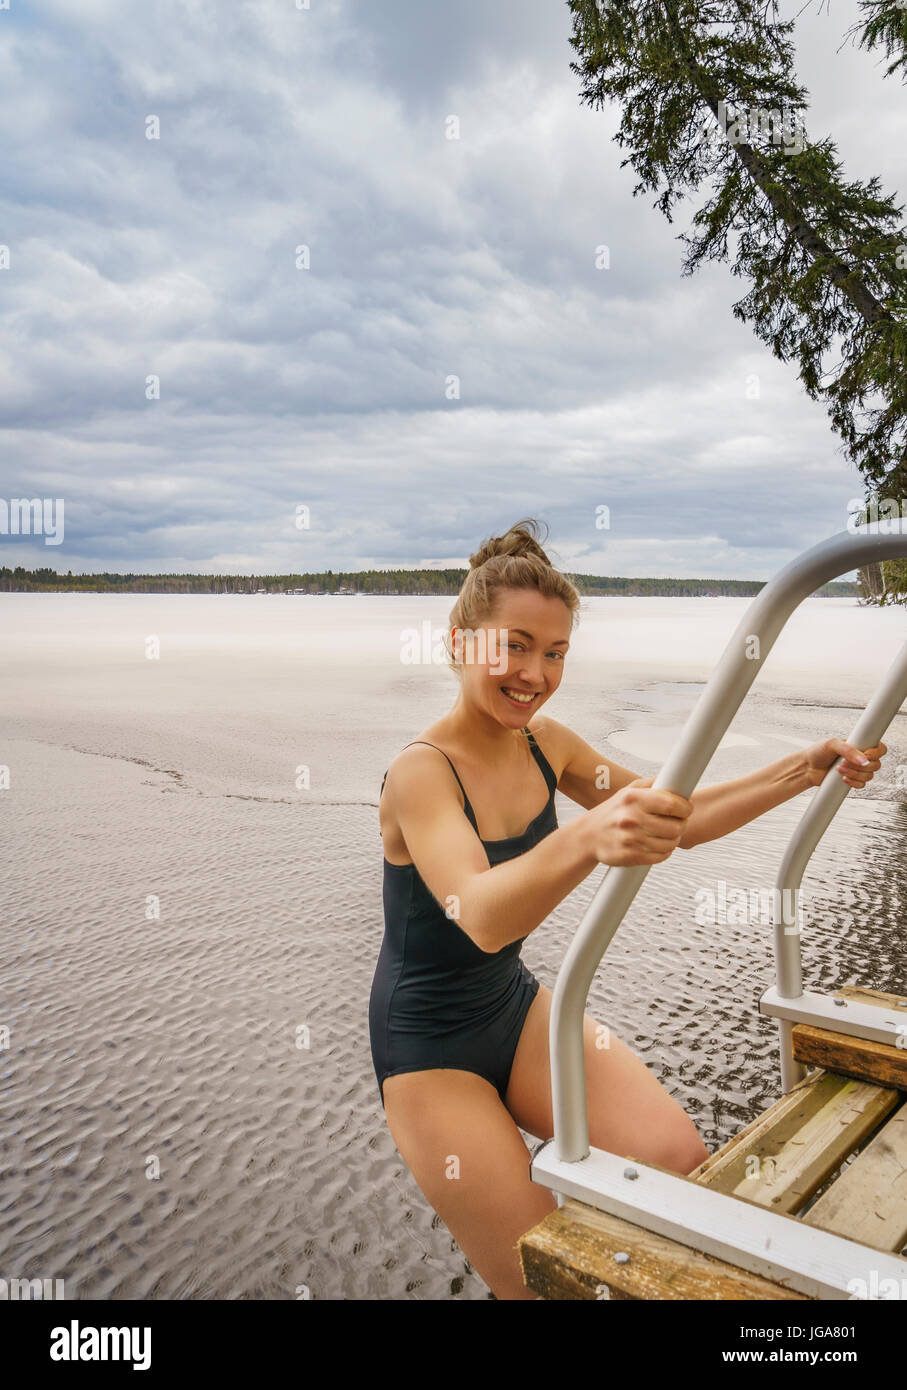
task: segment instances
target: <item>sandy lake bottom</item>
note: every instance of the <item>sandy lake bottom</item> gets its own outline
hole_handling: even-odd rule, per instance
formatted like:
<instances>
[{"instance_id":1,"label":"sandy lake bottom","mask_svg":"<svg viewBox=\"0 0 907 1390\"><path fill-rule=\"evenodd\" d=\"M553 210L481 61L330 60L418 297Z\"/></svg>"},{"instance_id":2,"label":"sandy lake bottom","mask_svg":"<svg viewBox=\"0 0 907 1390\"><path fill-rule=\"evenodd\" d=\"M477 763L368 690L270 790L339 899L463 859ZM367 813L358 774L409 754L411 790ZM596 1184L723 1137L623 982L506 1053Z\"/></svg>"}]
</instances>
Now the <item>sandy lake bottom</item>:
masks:
<instances>
[{"instance_id":1,"label":"sandy lake bottom","mask_svg":"<svg viewBox=\"0 0 907 1390\"><path fill-rule=\"evenodd\" d=\"M304 1285L314 1299L488 1299L489 1292L422 1195L396 1150L384 1121L369 1049L368 994L383 931L377 798L382 774L397 750L445 712L456 697L453 678L438 666L401 664L400 631L427 620L444 625L449 599L7 595L0 597L2 764L10 768L10 787L0 793L0 1023L11 1030L0 1060L4 1177L0 1199L0 1276L65 1279L66 1297L112 1299L296 1299ZM712 1151L780 1094L775 1023L758 1015L758 998L774 978L770 924L696 923L695 894L704 887L771 889L789 836L810 800L807 792L725 838L675 855L650 872L596 974L587 1010L626 1041L689 1112ZM747 605L745 600L590 600L561 688L546 708L612 760L654 777ZM856 983L903 993L907 815L896 769L907 764L907 729L900 713L885 738L889 752L872 784L849 795L806 871L805 987ZM845 738L906 635L904 614L816 598L795 613L702 780L728 781L834 734ZM551 988L569 940L605 871L594 872L524 943L523 960ZM580 809L557 794L560 822Z\"/></svg>"}]
</instances>

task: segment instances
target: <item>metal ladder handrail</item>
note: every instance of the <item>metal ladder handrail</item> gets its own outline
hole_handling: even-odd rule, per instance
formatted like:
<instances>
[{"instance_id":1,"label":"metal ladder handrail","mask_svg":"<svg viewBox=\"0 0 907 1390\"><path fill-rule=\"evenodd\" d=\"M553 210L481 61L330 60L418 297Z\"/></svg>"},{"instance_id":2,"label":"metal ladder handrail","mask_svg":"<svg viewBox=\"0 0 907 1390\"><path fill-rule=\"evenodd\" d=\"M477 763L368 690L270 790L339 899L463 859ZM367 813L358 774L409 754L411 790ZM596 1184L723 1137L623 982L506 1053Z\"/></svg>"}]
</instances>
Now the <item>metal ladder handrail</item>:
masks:
<instances>
[{"instance_id":1,"label":"metal ladder handrail","mask_svg":"<svg viewBox=\"0 0 907 1390\"><path fill-rule=\"evenodd\" d=\"M877 523L829 537L790 562L757 595L744 614L681 733L680 738L652 784L655 789L667 789L689 798L793 609L825 583L848 571L887 559L907 557L907 519L883 523L892 529L880 535ZM592 979L605 951L652 866L609 866L566 951L552 994L549 1034L554 1131L551 1157L559 1164L578 1164L590 1154L583 1043L583 1018Z\"/></svg>"},{"instance_id":2,"label":"metal ladder handrail","mask_svg":"<svg viewBox=\"0 0 907 1390\"><path fill-rule=\"evenodd\" d=\"M815 791L789 842L779 870L773 904L773 938L776 972L776 988L770 994L781 999L802 998L801 912L796 911L793 922L785 911L785 903L798 902L803 875L815 849L850 790L842 778L830 775L842 760L838 758ZM857 747L872 747L880 742L907 696L907 646L905 642L867 706L858 719L846 741ZM793 1019L778 1018L782 1089L785 1094L806 1075L806 1065L794 1061L792 1039Z\"/></svg>"}]
</instances>

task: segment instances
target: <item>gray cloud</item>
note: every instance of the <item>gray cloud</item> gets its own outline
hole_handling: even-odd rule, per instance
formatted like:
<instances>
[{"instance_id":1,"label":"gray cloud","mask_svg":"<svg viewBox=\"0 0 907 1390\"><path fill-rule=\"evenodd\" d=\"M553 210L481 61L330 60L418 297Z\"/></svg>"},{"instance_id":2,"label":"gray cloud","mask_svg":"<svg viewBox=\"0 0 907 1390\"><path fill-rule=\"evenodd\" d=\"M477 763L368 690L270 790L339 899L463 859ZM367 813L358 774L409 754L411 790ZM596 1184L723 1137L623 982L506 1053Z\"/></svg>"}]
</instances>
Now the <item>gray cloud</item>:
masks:
<instances>
[{"instance_id":1,"label":"gray cloud","mask_svg":"<svg viewBox=\"0 0 907 1390\"><path fill-rule=\"evenodd\" d=\"M766 576L802 548L846 524L846 501L861 490L854 470L842 460L823 411L729 312L744 288L720 266L681 281L678 231L631 191L635 178L612 139L617 115L579 107L566 5L315 1L308 12L271 0L237 8L163 0L147 25L121 0L48 1L39 20L23 9L7 14L6 103L15 120L3 213L12 266L3 275L1 496L65 496L66 543L48 548L31 538L0 538L0 563L83 569L271 570L464 561L482 538L527 513L544 516L564 564L597 573ZM813 94L815 124L837 136L850 173L896 187L906 119L870 55L834 51L850 19L806 14L803 76ZM594 530L596 505L612 507L611 530ZM311 530L295 529L297 504L311 506ZM461 120L460 140L444 138L449 114ZM148 116L160 119L161 140L144 138ZM160 377L160 400L145 398L147 377ZM310 269L296 268L296 248L309 246ZM610 268L595 269L598 246L609 247ZM445 397L449 377L459 378L460 399Z\"/></svg>"}]
</instances>

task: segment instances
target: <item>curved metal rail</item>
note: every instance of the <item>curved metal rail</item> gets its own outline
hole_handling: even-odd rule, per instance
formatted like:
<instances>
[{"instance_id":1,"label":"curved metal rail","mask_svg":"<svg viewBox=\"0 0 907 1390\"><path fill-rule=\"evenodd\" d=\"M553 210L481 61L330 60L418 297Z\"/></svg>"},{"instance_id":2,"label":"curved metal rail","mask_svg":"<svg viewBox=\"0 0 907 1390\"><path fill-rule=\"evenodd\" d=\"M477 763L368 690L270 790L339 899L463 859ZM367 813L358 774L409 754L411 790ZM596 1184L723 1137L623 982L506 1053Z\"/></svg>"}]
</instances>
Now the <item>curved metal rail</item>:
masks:
<instances>
[{"instance_id":1,"label":"curved metal rail","mask_svg":"<svg viewBox=\"0 0 907 1390\"><path fill-rule=\"evenodd\" d=\"M842 760L838 758L815 792L787 847L778 875L774 900L774 947L777 985L762 997L763 1011L776 1012L775 1005L786 999L805 999L818 1008L824 996L802 994L801 915L797 911L793 921L785 914L784 904L798 902L803 875L811 856L849 791L843 779L829 775ZM858 747L870 747L880 742L907 695L907 647L905 643L846 741ZM778 1013L782 1091L787 1092L806 1075L806 1067L793 1059L792 1030L795 1018ZM826 1023L840 1030L848 1012L860 1018L863 1009L835 1000L840 1009L835 1018L829 1009ZM894 1018L887 1028L876 1032L880 1040L891 1041ZM875 1020L884 1016L874 1009Z\"/></svg>"},{"instance_id":2,"label":"curved metal rail","mask_svg":"<svg viewBox=\"0 0 907 1390\"><path fill-rule=\"evenodd\" d=\"M788 564L761 590L746 611L665 764L652 784L689 798L792 611L824 583L859 567L887 559L907 557L907 520L888 522L889 534L878 534L878 523L829 537ZM554 1129L551 1156L558 1165L578 1163L590 1155L582 1024L591 981L604 953L651 867L647 866L609 867L567 950L553 990L549 1031ZM829 821L837 808L833 797L848 790L829 774L817 790L827 787L815 816L785 861L784 873L789 885L802 870L825 827L821 822L827 810ZM799 941L791 936L782 945L781 961L787 989L796 983ZM856 729L874 729L888 711L874 700ZM890 673L882 687L887 699L899 692L902 670L899 657L896 676ZM531 1165L533 1177L540 1167Z\"/></svg>"}]
</instances>

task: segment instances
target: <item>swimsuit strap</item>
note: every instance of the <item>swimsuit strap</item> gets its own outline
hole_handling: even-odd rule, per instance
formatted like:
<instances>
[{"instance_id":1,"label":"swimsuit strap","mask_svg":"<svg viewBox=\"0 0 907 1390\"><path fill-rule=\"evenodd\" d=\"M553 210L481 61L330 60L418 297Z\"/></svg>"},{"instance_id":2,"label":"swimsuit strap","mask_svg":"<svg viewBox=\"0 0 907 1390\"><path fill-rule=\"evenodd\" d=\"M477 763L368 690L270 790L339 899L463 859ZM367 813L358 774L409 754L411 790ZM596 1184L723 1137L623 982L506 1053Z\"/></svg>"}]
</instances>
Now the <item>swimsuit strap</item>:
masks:
<instances>
[{"instance_id":1,"label":"swimsuit strap","mask_svg":"<svg viewBox=\"0 0 907 1390\"><path fill-rule=\"evenodd\" d=\"M464 798L464 809L476 829L478 828L472 808L462 783L451 760L444 750L433 744L426 741L416 740L410 744L404 745L405 748L414 744L421 744L434 747L443 754L447 760L456 779ZM381 785L381 794L386 782L387 772L386 770Z\"/></svg>"},{"instance_id":2,"label":"swimsuit strap","mask_svg":"<svg viewBox=\"0 0 907 1390\"><path fill-rule=\"evenodd\" d=\"M524 731L534 756L544 776L552 797L557 788L557 776L538 744L531 730L527 727Z\"/></svg>"},{"instance_id":3,"label":"swimsuit strap","mask_svg":"<svg viewBox=\"0 0 907 1390\"><path fill-rule=\"evenodd\" d=\"M542 772L549 789L550 799L555 793L557 786L557 776L538 744L533 734L529 729L525 727L524 731L535 759ZM440 751L447 760L456 779L464 798L464 810L478 834L478 828L474 813L460 778L453 763L443 749L427 741L421 740L416 740L404 746L411 746L415 744L422 744L433 747ZM387 775L386 771L381 786L382 793Z\"/></svg>"},{"instance_id":4,"label":"swimsuit strap","mask_svg":"<svg viewBox=\"0 0 907 1390\"><path fill-rule=\"evenodd\" d=\"M416 740L406 746L412 746L413 743L434 747L443 754L447 760L456 779L464 798L464 810L478 835L478 828L475 816L462 783L451 760L444 750L433 744L426 741Z\"/></svg>"},{"instance_id":5,"label":"swimsuit strap","mask_svg":"<svg viewBox=\"0 0 907 1390\"><path fill-rule=\"evenodd\" d=\"M424 741L416 740L409 744L403 746L405 747L412 746L412 744L423 744L434 747L443 754L449 763L466 801L468 805L468 799L466 796L465 790L453 764L446 753L436 745ZM382 793L386 781L387 771L385 771L381 785Z\"/></svg>"}]
</instances>

